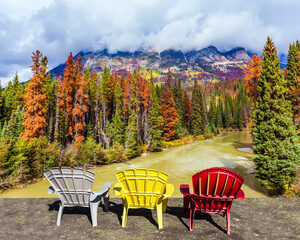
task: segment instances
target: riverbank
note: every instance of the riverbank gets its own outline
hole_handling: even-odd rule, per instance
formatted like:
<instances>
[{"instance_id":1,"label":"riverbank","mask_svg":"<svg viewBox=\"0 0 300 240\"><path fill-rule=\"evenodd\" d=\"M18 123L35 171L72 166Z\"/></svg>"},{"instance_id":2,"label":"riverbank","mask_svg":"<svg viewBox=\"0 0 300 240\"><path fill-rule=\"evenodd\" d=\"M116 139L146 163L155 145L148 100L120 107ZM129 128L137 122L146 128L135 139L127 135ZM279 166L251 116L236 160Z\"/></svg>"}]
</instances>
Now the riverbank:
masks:
<instances>
[{"instance_id":1,"label":"riverbank","mask_svg":"<svg viewBox=\"0 0 300 240\"><path fill-rule=\"evenodd\" d=\"M167 212L163 214L163 230L157 229L157 218L156 211L143 209L129 210L126 229L121 227L122 208L121 199L110 199L110 205L109 212L103 212L101 204L98 210L98 227L92 227L89 217L89 213L88 209L79 208L67 209L64 213L60 227L56 226L56 221L58 210L58 199L0 199L0 225L1 239L7 240L22 239L26 240L45 239L118 239L128 240L135 239L232 239L240 240L265 239L277 240L286 239L299 239L300 235L300 199L285 199L281 198L263 199L247 199L234 201L231 210L231 236L226 236L226 222L225 218L217 214L210 215L197 213L195 218L194 227L192 232L188 231L189 221L189 216L182 213L182 199L177 199L171 198L168 205Z\"/></svg>"},{"instance_id":2,"label":"riverbank","mask_svg":"<svg viewBox=\"0 0 300 240\"><path fill-rule=\"evenodd\" d=\"M243 131L241 132L237 131L220 134L216 137L204 141L200 141L170 148L164 151L151 153L145 156L138 157L126 162L116 163L91 170L96 174L93 186L93 191L98 191L105 182L110 182L114 185L117 181L115 175L117 171L124 170L130 168L136 168L157 169L166 173L169 175L168 183L173 183L175 190L173 196L181 199L182 195L179 190L180 184L188 184L192 187L191 177L196 173L204 169L212 167L225 167L233 170L240 174L245 180L242 188L247 197L260 198L264 198L268 197L265 192L264 188L262 187L254 176L251 164L253 154L238 151L237 148L248 147L251 143L251 139L249 132ZM29 184L19 189L8 190L0 194L0 198L43 198L56 197L55 194L46 195L47 190L50 185L47 179L36 183Z\"/></svg>"},{"instance_id":3,"label":"riverbank","mask_svg":"<svg viewBox=\"0 0 300 240\"><path fill-rule=\"evenodd\" d=\"M93 169L99 168L117 163L125 163L129 165L131 161L138 157L142 156L146 156L150 154L148 151L147 145L144 145L141 149L142 151L140 155L132 158L127 158L124 152L124 149L118 149L121 147L118 145L115 150L109 149L103 150L102 154L103 160L106 164L99 165L95 165L87 163L82 167L93 171ZM163 141L162 143L163 147L163 151L171 148L187 144L198 142L203 140L212 138L217 135L210 134L205 135L200 135L195 137L191 135L182 138L169 141ZM43 180L45 180L44 176L38 177L40 178L35 178L12 185L0 183L0 194L16 189L24 188L29 184L37 183ZM78 149L74 149L73 148L74 152L78 152ZM5 188L5 185L10 186ZM106 159L110 159L109 161Z\"/></svg>"}]
</instances>

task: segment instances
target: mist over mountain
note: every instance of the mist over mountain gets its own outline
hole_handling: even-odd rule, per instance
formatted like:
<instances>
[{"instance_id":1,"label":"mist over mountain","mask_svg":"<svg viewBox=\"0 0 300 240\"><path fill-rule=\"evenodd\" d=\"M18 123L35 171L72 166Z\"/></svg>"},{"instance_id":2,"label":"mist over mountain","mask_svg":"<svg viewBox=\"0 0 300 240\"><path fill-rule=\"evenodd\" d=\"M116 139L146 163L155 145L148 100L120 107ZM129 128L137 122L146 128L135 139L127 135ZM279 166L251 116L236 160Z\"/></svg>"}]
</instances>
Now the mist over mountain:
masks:
<instances>
[{"instance_id":1,"label":"mist over mountain","mask_svg":"<svg viewBox=\"0 0 300 240\"><path fill-rule=\"evenodd\" d=\"M226 52L222 52L213 46L209 46L200 50L184 51L175 50L171 49L160 52L153 49L141 49L133 52L127 51L120 51L113 53L111 53L106 49L94 52L90 51L82 51L75 55L75 59L79 53L81 55L84 69L90 68L91 72L101 72L104 66L108 67L110 71L116 71L117 73L126 75L128 71L135 69L142 72L153 71L160 75L165 75L169 67L173 74L179 76L184 80L191 77L195 77L202 80L225 80L235 77L239 77L243 74L243 69L251 58L251 55L242 47L238 47ZM61 63L60 65L51 70L52 75L57 76L63 76L65 65Z\"/></svg>"}]
</instances>

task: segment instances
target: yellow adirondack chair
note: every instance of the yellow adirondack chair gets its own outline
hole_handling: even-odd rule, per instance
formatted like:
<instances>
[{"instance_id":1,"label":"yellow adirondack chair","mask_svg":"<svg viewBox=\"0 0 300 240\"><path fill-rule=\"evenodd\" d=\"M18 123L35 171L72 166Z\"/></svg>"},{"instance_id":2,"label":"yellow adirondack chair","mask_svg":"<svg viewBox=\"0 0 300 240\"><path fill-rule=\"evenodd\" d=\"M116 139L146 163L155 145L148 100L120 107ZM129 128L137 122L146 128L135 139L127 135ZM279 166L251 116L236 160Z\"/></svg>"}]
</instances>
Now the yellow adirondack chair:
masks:
<instances>
[{"instance_id":1,"label":"yellow adirondack chair","mask_svg":"<svg viewBox=\"0 0 300 240\"><path fill-rule=\"evenodd\" d=\"M138 208L157 209L157 214L159 230L163 228L162 219L162 212L166 211L168 199L172 194L174 190L173 184L165 184L169 176L165 173L156 171L158 170L135 169L128 169L124 171L117 172L116 175L119 181L114 187L114 191L115 195L121 196L123 204L123 208L122 227L126 226L128 211L131 208Z\"/></svg>"}]
</instances>

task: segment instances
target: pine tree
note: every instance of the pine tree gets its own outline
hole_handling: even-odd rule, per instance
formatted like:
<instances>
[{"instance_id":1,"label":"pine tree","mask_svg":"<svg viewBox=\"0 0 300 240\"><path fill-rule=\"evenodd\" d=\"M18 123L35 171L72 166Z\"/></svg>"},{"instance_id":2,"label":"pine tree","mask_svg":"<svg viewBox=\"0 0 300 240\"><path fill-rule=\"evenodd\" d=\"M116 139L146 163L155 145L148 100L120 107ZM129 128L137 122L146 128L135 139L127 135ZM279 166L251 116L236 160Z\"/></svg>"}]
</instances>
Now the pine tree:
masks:
<instances>
[{"instance_id":1,"label":"pine tree","mask_svg":"<svg viewBox=\"0 0 300 240\"><path fill-rule=\"evenodd\" d=\"M41 66L40 59L42 55L38 49L32 56L33 64L31 68L34 74L29 83L27 89L24 99L25 99L25 107L26 111L24 115L25 120L23 124L25 128L25 132L20 135L20 138L28 141L32 141L36 138L41 137L44 133L47 125L46 118L46 113L45 106L46 96L43 91L43 79L44 81L43 67Z\"/></svg>"},{"instance_id":2,"label":"pine tree","mask_svg":"<svg viewBox=\"0 0 300 240\"><path fill-rule=\"evenodd\" d=\"M191 128L192 132L195 136L202 134L204 134L205 130L206 123L206 119L204 107L204 101L201 88L198 84L196 78L194 81L194 84L192 92L192 124Z\"/></svg>"},{"instance_id":3,"label":"pine tree","mask_svg":"<svg viewBox=\"0 0 300 240\"><path fill-rule=\"evenodd\" d=\"M124 142L124 124L123 117L122 104L123 96L121 87L120 82L117 82L115 85L115 89L114 93L115 101L114 99L115 105L115 111L113 123L114 127L113 132L113 140L114 142L118 142L119 144L123 144Z\"/></svg>"},{"instance_id":4,"label":"pine tree","mask_svg":"<svg viewBox=\"0 0 300 240\"><path fill-rule=\"evenodd\" d=\"M218 129L222 127L223 125L222 117L223 113L223 103L221 98L219 98L218 103L216 115L216 121L215 125Z\"/></svg>"},{"instance_id":5,"label":"pine tree","mask_svg":"<svg viewBox=\"0 0 300 240\"><path fill-rule=\"evenodd\" d=\"M24 86L19 82L19 78L17 73L16 73L12 82L10 81L8 84L8 85L3 92L3 95L5 99L5 104L4 106L6 110L6 118L9 118L12 112L13 112L18 108L23 108L24 106L24 98L23 100L24 94Z\"/></svg>"},{"instance_id":6,"label":"pine tree","mask_svg":"<svg viewBox=\"0 0 300 240\"><path fill-rule=\"evenodd\" d=\"M167 80L164 87L161 98L161 106L162 106L161 110L163 118L164 128L164 134L163 138L167 141L172 140L175 138L175 132L176 134L175 126L177 125L178 121L178 116L177 112L175 108L175 104L174 99L172 95L172 88L171 73L169 68L167 76Z\"/></svg>"},{"instance_id":7,"label":"pine tree","mask_svg":"<svg viewBox=\"0 0 300 240\"><path fill-rule=\"evenodd\" d=\"M136 156L140 154L140 149L141 141L139 133L139 128L138 121L139 123L138 115L139 109L140 111L138 96L138 76L136 70L134 70L131 81L130 105L128 111L129 114L128 123L126 131L126 138L125 147L127 156L131 158Z\"/></svg>"},{"instance_id":8,"label":"pine tree","mask_svg":"<svg viewBox=\"0 0 300 240\"><path fill-rule=\"evenodd\" d=\"M216 110L217 112L216 105L216 100L215 96L213 96L211 101L210 102L209 109L208 113L209 121L210 122L215 125L216 119Z\"/></svg>"},{"instance_id":9,"label":"pine tree","mask_svg":"<svg viewBox=\"0 0 300 240\"><path fill-rule=\"evenodd\" d=\"M192 107L190 97L185 88L184 95L185 102L184 117L184 123L188 131L190 131L191 127L192 117Z\"/></svg>"},{"instance_id":10,"label":"pine tree","mask_svg":"<svg viewBox=\"0 0 300 240\"><path fill-rule=\"evenodd\" d=\"M6 111L5 102L5 98L2 90L1 81L0 82L0 130L1 128L2 127L6 117Z\"/></svg>"},{"instance_id":11,"label":"pine tree","mask_svg":"<svg viewBox=\"0 0 300 240\"><path fill-rule=\"evenodd\" d=\"M295 127L292 120L291 107L290 101L286 99L288 89L281 70L280 71L279 59L277 56L277 51L272 40L268 37L267 42L264 48L263 55L262 69L258 83L258 99L253 118L255 127L253 131L254 152L256 155L254 159L258 180L269 189L286 189L292 182L296 174L296 168L299 161L300 152L298 139L296 133Z\"/></svg>"},{"instance_id":12,"label":"pine tree","mask_svg":"<svg viewBox=\"0 0 300 240\"><path fill-rule=\"evenodd\" d=\"M151 103L150 111L149 122L150 126L149 133L149 140L148 147L149 151L153 152L157 151L161 151L163 146L162 145L163 122L163 118L160 113L160 110L159 99L157 95L156 89L153 83L153 78L151 73L150 84L151 88L151 92L150 105Z\"/></svg>"}]
</instances>

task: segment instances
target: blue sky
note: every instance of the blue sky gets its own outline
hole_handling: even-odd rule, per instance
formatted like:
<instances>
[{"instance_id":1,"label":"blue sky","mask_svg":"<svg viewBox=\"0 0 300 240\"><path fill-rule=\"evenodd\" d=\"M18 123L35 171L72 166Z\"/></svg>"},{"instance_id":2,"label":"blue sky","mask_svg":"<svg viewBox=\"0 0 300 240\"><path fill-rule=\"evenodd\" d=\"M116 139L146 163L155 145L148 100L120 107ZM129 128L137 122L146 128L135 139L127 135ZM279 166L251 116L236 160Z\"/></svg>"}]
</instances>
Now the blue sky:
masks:
<instances>
[{"instance_id":1,"label":"blue sky","mask_svg":"<svg viewBox=\"0 0 300 240\"><path fill-rule=\"evenodd\" d=\"M139 48L154 48L160 51L171 48L182 50L201 49L212 44L222 50L228 50L239 45L255 52L261 52L268 35L273 39L277 48L280 53L287 53L289 44L300 38L300 0L253 0L249 1L235 0L146 0L84 0L1 0L0 5L0 78L2 86L6 86L17 71L21 81L27 81L32 75L30 69L32 52L38 49L48 58L50 69L65 61L70 51L75 54L81 50L100 50L107 47L111 52L119 50L135 50Z\"/></svg>"}]
</instances>

